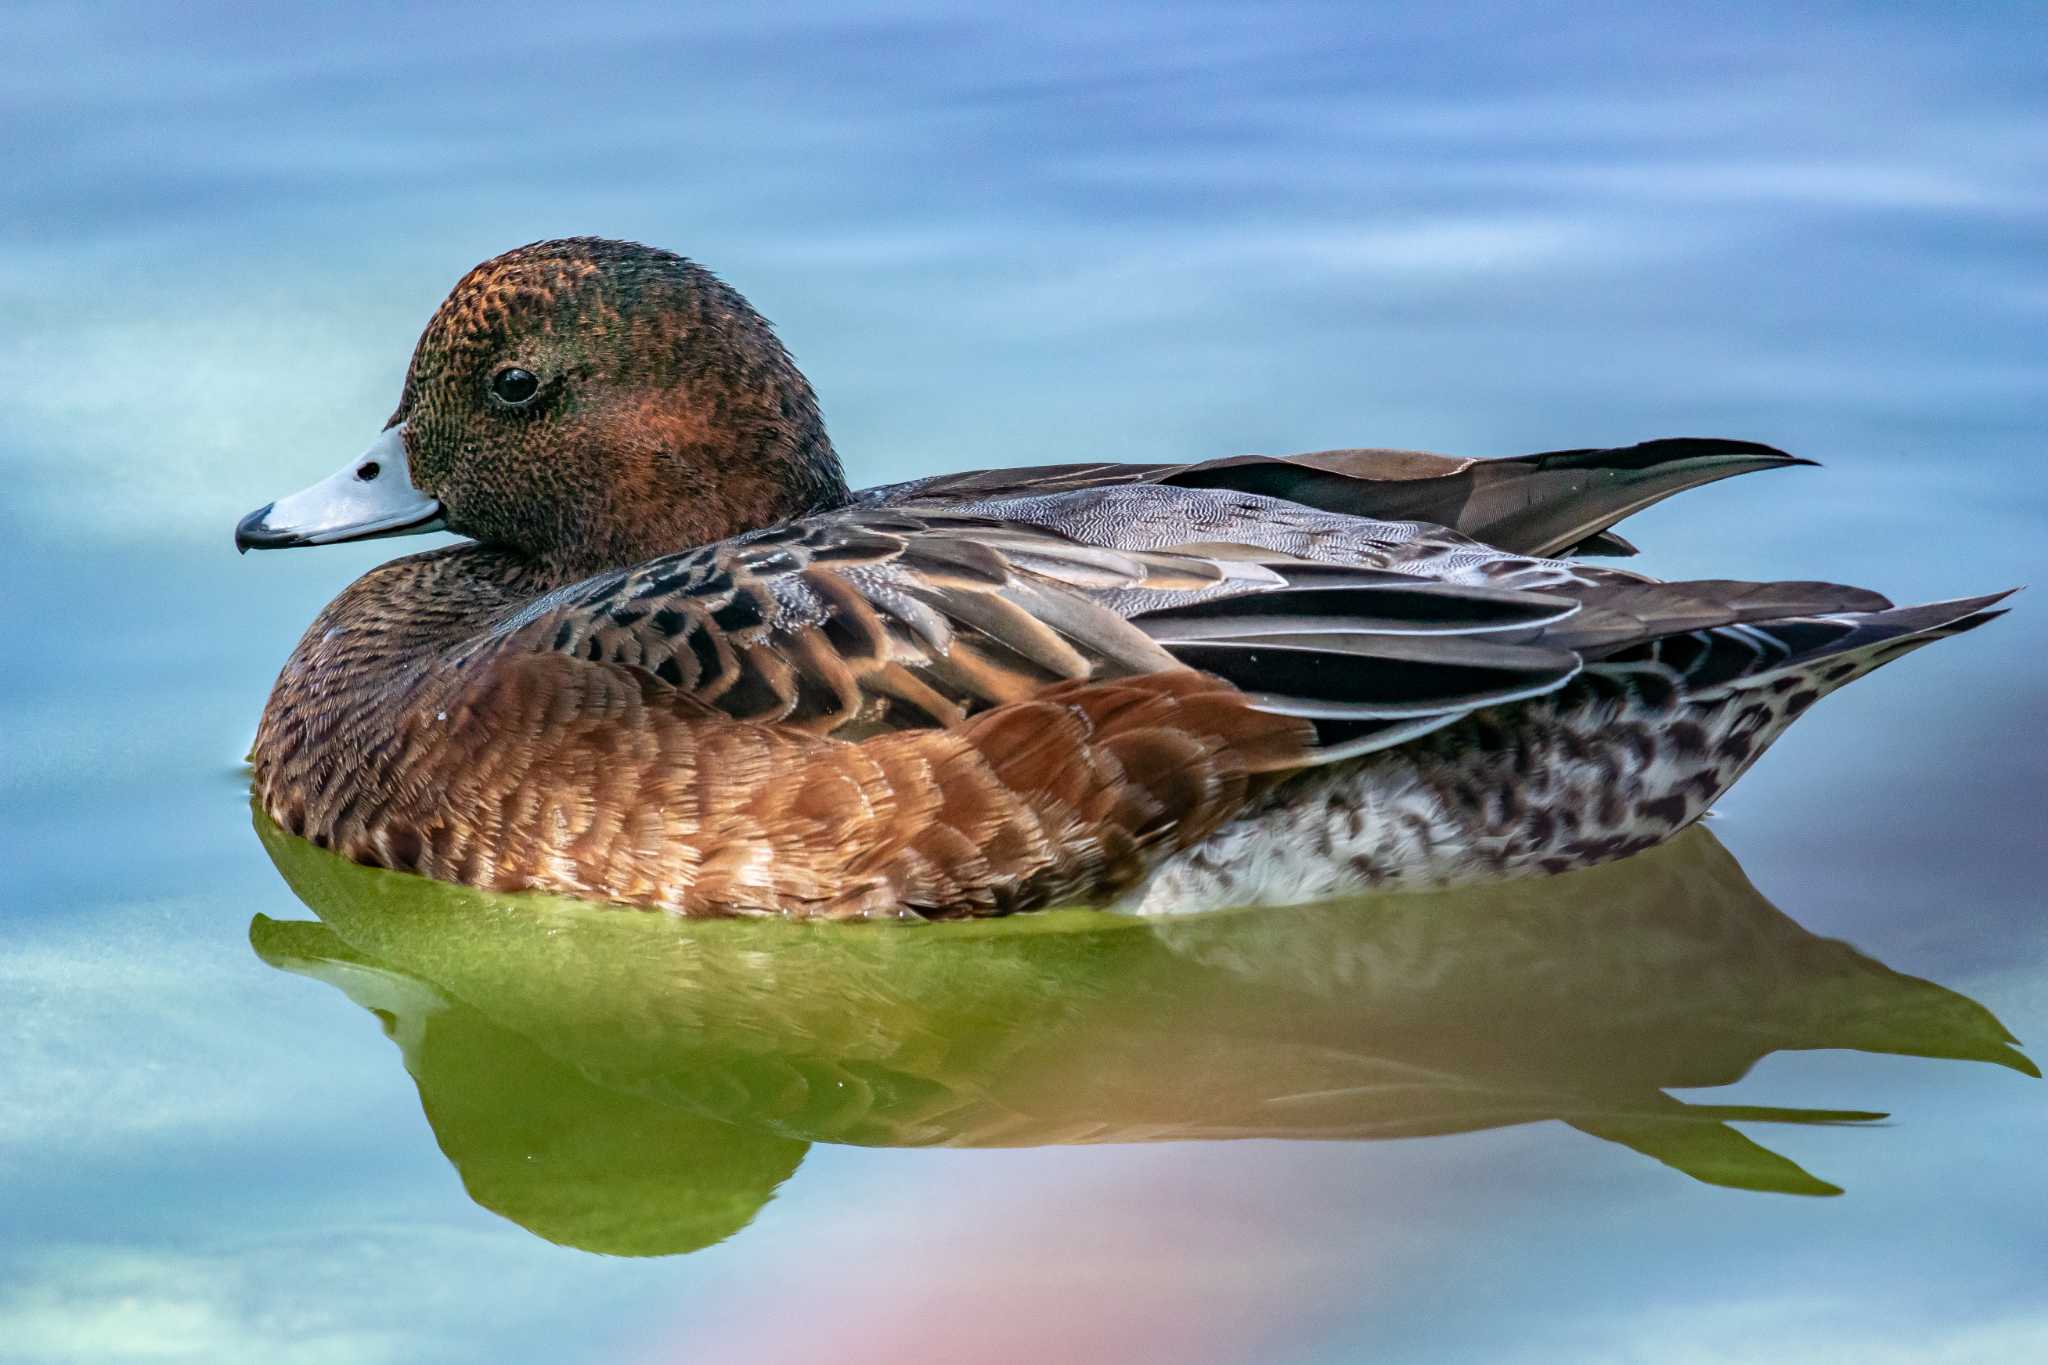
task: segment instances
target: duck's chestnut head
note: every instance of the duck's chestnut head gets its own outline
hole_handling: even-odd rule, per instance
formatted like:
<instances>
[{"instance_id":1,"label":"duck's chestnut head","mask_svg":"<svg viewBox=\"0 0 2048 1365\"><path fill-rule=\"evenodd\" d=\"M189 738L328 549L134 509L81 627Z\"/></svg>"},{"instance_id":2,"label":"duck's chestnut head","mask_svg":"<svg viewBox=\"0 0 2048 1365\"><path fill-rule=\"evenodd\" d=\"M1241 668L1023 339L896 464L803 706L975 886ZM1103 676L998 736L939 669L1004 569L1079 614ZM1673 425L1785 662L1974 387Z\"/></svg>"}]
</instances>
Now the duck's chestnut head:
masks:
<instances>
[{"instance_id":1,"label":"duck's chestnut head","mask_svg":"<svg viewBox=\"0 0 2048 1365\"><path fill-rule=\"evenodd\" d=\"M242 548L272 548L446 528L522 554L569 577L593 573L836 505L847 493L811 389L762 317L733 289L683 257L637 244L582 238L538 243L508 252L470 271L443 302L418 342L397 411L368 452L326 481L245 517L236 534Z\"/></svg>"}]
</instances>

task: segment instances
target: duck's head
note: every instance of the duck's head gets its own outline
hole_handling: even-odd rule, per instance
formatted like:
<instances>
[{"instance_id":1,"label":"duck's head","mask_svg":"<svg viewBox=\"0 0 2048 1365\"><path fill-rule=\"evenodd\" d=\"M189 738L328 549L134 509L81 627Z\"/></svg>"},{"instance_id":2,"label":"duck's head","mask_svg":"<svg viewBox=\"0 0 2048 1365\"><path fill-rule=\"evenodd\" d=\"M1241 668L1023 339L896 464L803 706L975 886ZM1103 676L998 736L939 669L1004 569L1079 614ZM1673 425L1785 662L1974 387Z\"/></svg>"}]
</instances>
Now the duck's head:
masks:
<instances>
[{"instance_id":1,"label":"duck's head","mask_svg":"<svg viewBox=\"0 0 2048 1365\"><path fill-rule=\"evenodd\" d=\"M581 237L526 245L480 265L460 281L429 322L416 347L398 409L368 450L326 480L251 513L236 528L238 548L283 548L447 529L517 553L568 578L632 563L842 503L847 491L810 387L765 322L736 291L683 257L637 244Z\"/></svg>"}]
</instances>

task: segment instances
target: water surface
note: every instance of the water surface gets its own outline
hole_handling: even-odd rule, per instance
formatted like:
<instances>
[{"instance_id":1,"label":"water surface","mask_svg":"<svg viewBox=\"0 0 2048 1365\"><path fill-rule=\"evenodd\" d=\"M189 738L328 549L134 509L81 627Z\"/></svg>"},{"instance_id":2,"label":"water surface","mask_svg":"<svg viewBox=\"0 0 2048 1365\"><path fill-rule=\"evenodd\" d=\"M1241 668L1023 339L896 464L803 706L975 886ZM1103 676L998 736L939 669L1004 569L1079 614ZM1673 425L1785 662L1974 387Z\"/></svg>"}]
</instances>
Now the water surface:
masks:
<instances>
[{"instance_id":1,"label":"water surface","mask_svg":"<svg viewBox=\"0 0 2048 1365\"><path fill-rule=\"evenodd\" d=\"M0 938L0 1359L324 1361L901 1359L1270 1360L2013 1360L2048 1355L2048 1092L2022 1072L2048 1032L2048 939L2041 910L2045 619L2026 595L2007 620L1911 656L1817 707L1725 800L1710 833L1580 886L1149 926L1067 919L900 934L705 925L513 906L339 866L252 828L240 759L274 670L320 604L388 545L235 559L233 518L358 451L390 412L416 330L463 268L516 242L577 231L641 238L711 263L770 313L815 383L856 483L980 465L1391 443L1490 455L1696 432L1768 439L1826 465L1702 490L1629 523L1652 573L1840 578L1916 601L2039 581L2048 505L2042 395L2048 384L2048 74L2037 7L1576 5L1563 16L1482 0L1394 16L1349 6L1073 5L1012 23L963 7L612 7L565 20L495 7L366 6L336 18L123 4L9 9L0 348L15 382L0 439L0 850L7 886Z\"/></svg>"}]
</instances>

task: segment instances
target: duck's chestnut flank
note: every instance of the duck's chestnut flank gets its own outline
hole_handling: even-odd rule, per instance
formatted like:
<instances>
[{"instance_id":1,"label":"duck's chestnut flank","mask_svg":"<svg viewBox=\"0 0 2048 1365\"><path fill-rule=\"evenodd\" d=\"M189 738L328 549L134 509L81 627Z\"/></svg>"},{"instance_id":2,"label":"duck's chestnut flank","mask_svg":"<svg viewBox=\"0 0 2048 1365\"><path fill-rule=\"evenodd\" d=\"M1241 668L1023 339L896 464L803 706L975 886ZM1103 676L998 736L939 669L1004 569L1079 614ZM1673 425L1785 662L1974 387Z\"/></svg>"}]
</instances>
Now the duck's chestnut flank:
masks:
<instances>
[{"instance_id":1,"label":"duck's chestnut flank","mask_svg":"<svg viewBox=\"0 0 2048 1365\"><path fill-rule=\"evenodd\" d=\"M549 890L684 913L944 917L1077 903L1156 911L1555 871L1624 855L1685 827L1812 701L1904 651L1988 620L1995 597L1899 610L1874 593L1825 583L1660 582L1568 556L1630 553L1611 525L1661 497L1733 474L1805 463L1756 443L1686 438L1483 461L1378 449L1163 465L1077 464L947 475L850 494L811 389L766 322L729 286L682 256L630 243L582 238L529 244L471 270L428 321L385 433L333 478L249 515L236 530L243 548L276 548L448 527L474 542L389 562L361 577L318 616L279 675L252 753L263 808L289 831L362 862L491 888Z\"/></svg>"}]
</instances>

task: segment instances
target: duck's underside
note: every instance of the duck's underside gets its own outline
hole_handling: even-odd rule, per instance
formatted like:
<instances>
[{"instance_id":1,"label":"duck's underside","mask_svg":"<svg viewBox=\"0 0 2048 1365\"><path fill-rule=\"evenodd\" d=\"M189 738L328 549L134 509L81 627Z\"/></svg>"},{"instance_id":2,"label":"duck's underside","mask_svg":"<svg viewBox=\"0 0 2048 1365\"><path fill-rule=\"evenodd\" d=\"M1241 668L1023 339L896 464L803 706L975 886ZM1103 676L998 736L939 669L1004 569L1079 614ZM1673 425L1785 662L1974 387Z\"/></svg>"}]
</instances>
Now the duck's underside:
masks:
<instances>
[{"instance_id":1,"label":"duck's underside","mask_svg":"<svg viewBox=\"0 0 2048 1365\"><path fill-rule=\"evenodd\" d=\"M1632 551L1609 527L1647 502L1722 476L1800 461L1747 443L1678 441L1487 462L1377 451L1175 467L1079 466L966 475L871 491L843 509L540 594L494 553L467 548L404 559L367 575L317 620L280 679L255 750L259 791L278 823L359 860L493 888L550 890L694 914L973 915L1079 902L1157 913L1563 871L1659 843L1697 818L1814 700L1905 651L1988 620L1996 597L1900 609L1871 592L1824 583L1658 582L1553 556Z\"/></svg>"}]
</instances>

